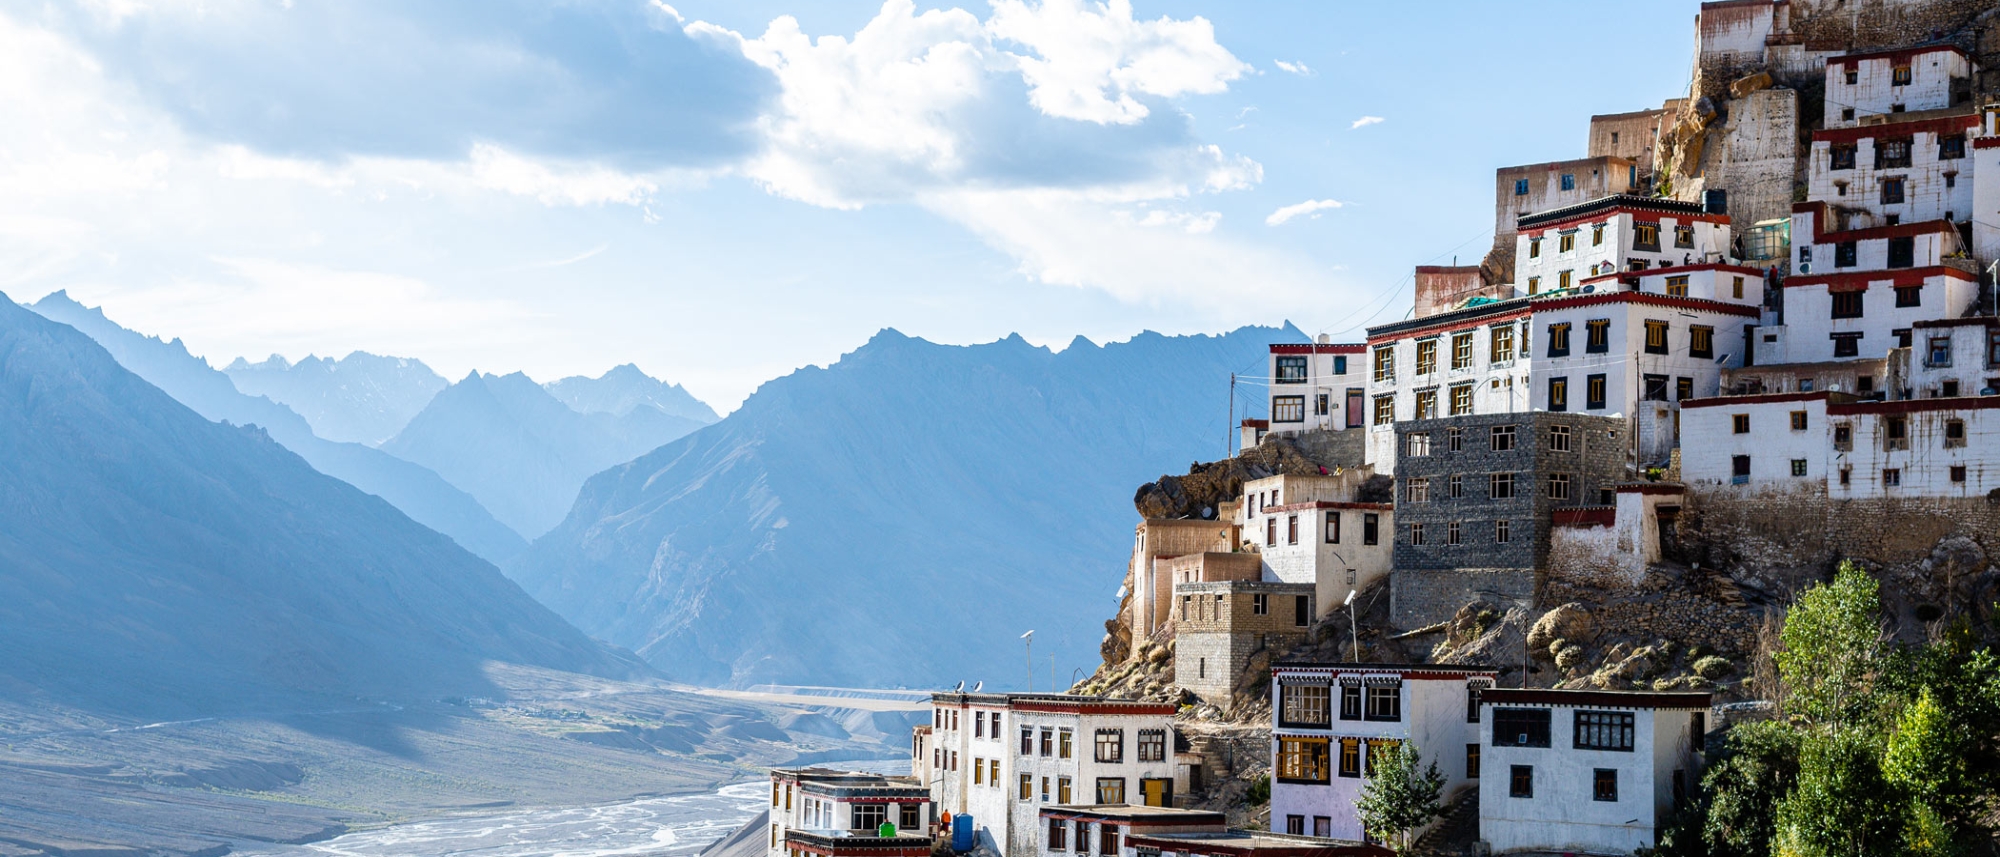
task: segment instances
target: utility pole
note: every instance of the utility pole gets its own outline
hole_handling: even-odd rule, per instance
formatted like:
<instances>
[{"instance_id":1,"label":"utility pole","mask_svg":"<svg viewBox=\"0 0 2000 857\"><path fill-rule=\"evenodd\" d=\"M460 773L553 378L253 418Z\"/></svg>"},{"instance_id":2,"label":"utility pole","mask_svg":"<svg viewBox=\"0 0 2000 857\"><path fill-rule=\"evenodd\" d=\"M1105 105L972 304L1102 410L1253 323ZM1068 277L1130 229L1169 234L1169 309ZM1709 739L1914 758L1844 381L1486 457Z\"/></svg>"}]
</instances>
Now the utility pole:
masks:
<instances>
[{"instance_id":1,"label":"utility pole","mask_svg":"<svg viewBox=\"0 0 2000 857\"><path fill-rule=\"evenodd\" d=\"M1235 421L1233 416L1234 394L1236 383L1236 373L1232 372L1230 376L1230 381L1228 411L1228 423L1225 429L1225 459L1234 456L1234 445Z\"/></svg>"},{"instance_id":2,"label":"utility pole","mask_svg":"<svg viewBox=\"0 0 2000 857\"><path fill-rule=\"evenodd\" d=\"M1032 640L1033 630L1029 630L1021 637L1026 643L1026 659L1028 674L1028 681L1027 690L1032 693L1032 679L1033 675L1032 666Z\"/></svg>"},{"instance_id":3,"label":"utility pole","mask_svg":"<svg viewBox=\"0 0 2000 857\"><path fill-rule=\"evenodd\" d=\"M1352 644L1354 663L1362 662L1358 645L1358 621L1357 612L1354 603L1357 590L1350 589L1343 606L1348 607L1350 611Z\"/></svg>"}]
</instances>

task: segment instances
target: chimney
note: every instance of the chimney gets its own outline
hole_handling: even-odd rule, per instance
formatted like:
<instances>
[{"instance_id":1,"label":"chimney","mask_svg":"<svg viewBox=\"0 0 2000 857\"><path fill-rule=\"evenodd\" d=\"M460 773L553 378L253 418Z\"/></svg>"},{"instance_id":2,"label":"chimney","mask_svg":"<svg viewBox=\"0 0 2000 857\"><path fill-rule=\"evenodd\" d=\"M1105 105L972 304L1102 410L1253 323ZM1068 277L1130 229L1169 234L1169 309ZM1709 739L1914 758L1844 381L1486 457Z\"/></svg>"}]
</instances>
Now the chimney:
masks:
<instances>
[{"instance_id":1,"label":"chimney","mask_svg":"<svg viewBox=\"0 0 2000 857\"><path fill-rule=\"evenodd\" d=\"M1321 345L1327 345L1331 344L1331 338L1330 334L1324 333L1320 333L1317 337L1317 343Z\"/></svg>"}]
</instances>

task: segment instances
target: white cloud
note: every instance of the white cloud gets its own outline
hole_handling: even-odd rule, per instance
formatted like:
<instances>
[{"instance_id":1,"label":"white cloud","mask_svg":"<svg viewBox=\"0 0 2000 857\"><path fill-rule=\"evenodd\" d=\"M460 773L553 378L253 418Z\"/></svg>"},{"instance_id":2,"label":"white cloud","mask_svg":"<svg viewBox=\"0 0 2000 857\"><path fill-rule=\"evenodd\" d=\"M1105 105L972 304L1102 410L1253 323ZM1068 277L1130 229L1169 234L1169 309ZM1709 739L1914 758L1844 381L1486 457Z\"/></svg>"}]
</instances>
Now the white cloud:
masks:
<instances>
[{"instance_id":1,"label":"white cloud","mask_svg":"<svg viewBox=\"0 0 2000 857\"><path fill-rule=\"evenodd\" d=\"M1386 121L1384 117L1374 116L1363 116L1356 120L1351 124L1351 129L1357 129L1368 126L1378 124Z\"/></svg>"},{"instance_id":2,"label":"white cloud","mask_svg":"<svg viewBox=\"0 0 2000 857\"><path fill-rule=\"evenodd\" d=\"M1184 94L1217 94L1251 69L1216 42L1212 24L1205 19L1139 21L1134 18L1130 0L1089 3L1078 0L993 0L993 14L985 27L993 39L1027 47L1028 54L1011 54L1029 85L1031 102L1046 115L1092 122L1130 124L1146 117L1150 110L1134 96L1176 97Z\"/></svg>"},{"instance_id":3,"label":"white cloud","mask_svg":"<svg viewBox=\"0 0 2000 857\"><path fill-rule=\"evenodd\" d=\"M1264 222L1271 226L1278 226L1300 216L1306 216L1310 219L1317 219L1321 211L1343 207L1343 203L1335 200L1310 200L1282 207L1271 213Z\"/></svg>"},{"instance_id":4,"label":"white cloud","mask_svg":"<svg viewBox=\"0 0 2000 857\"><path fill-rule=\"evenodd\" d=\"M1274 63L1279 69L1300 76L1310 76L1314 73L1304 62L1291 62L1283 60L1275 60Z\"/></svg>"}]
</instances>

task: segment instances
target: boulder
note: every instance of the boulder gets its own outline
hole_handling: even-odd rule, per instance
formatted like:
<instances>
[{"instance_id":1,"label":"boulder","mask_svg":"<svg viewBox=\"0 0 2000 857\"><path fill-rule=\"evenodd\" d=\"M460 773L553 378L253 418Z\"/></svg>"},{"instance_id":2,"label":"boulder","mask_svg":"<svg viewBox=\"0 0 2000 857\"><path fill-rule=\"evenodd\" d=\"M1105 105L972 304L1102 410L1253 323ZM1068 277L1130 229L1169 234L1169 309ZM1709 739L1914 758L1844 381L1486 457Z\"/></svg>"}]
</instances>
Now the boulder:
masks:
<instances>
[{"instance_id":1,"label":"boulder","mask_svg":"<svg viewBox=\"0 0 2000 857\"><path fill-rule=\"evenodd\" d=\"M1587 644L1595 639L1597 632L1596 624L1590 613L1579 602L1571 602L1559 606L1546 613L1535 622L1528 634L1527 644L1532 651L1547 651L1550 643L1558 638L1574 644Z\"/></svg>"}]
</instances>

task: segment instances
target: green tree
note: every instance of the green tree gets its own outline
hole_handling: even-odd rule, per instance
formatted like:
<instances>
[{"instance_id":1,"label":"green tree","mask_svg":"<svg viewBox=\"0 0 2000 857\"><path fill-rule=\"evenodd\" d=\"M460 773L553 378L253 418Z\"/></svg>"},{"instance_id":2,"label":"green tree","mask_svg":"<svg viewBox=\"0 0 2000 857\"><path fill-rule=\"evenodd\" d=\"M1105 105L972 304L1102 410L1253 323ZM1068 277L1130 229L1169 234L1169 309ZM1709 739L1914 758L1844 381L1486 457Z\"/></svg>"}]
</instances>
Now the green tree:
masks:
<instances>
[{"instance_id":1,"label":"green tree","mask_svg":"<svg viewBox=\"0 0 2000 857\"><path fill-rule=\"evenodd\" d=\"M1704 775L1686 818L1671 835L1679 854L1721 857L1766 857L1770 854L1775 822L1772 810L1791 790L1798 777L1800 732L1786 723L1770 722L1743 723L1730 731L1724 745Z\"/></svg>"},{"instance_id":2,"label":"green tree","mask_svg":"<svg viewBox=\"0 0 2000 857\"><path fill-rule=\"evenodd\" d=\"M1791 791L1776 806L1772 855L1779 857L1866 857L1893 852L1901 844L1906 801L1885 776L1880 765L1882 746L1876 735L1863 727L1802 730L1797 781Z\"/></svg>"},{"instance_id":3,"label":"green tree","mask_svg":"<svg viewBox=\"0 0 2000 857\"><path fill-rule=\"evenodd\" d=\"M1786 692L1786 712L1823 726L1845 726L1857 723L1869 714L1873 701L1869 693L1883 639L1877 581L1850 562L1843 562L1831 583L1811 586L1788 612L1781 635L1783 649L1774 655Z\"/></svg>"},{"instance_id":4,"label":"green tree","mask_svg":"<svg viewBox=\"0 0 2000 857\"><path fill-rule=\"evenodd\" d=\"M1442 812L1440 799L1445 780L1434 760L1423 770L1420 751L1412 743L1401 742L1375 748L1369 761L1370 776L1356 804L1364 829L1384 843L1396 843L1399 851L1407 846L1408 833L1426 824Z\"/></svg>"}]
</instances>

